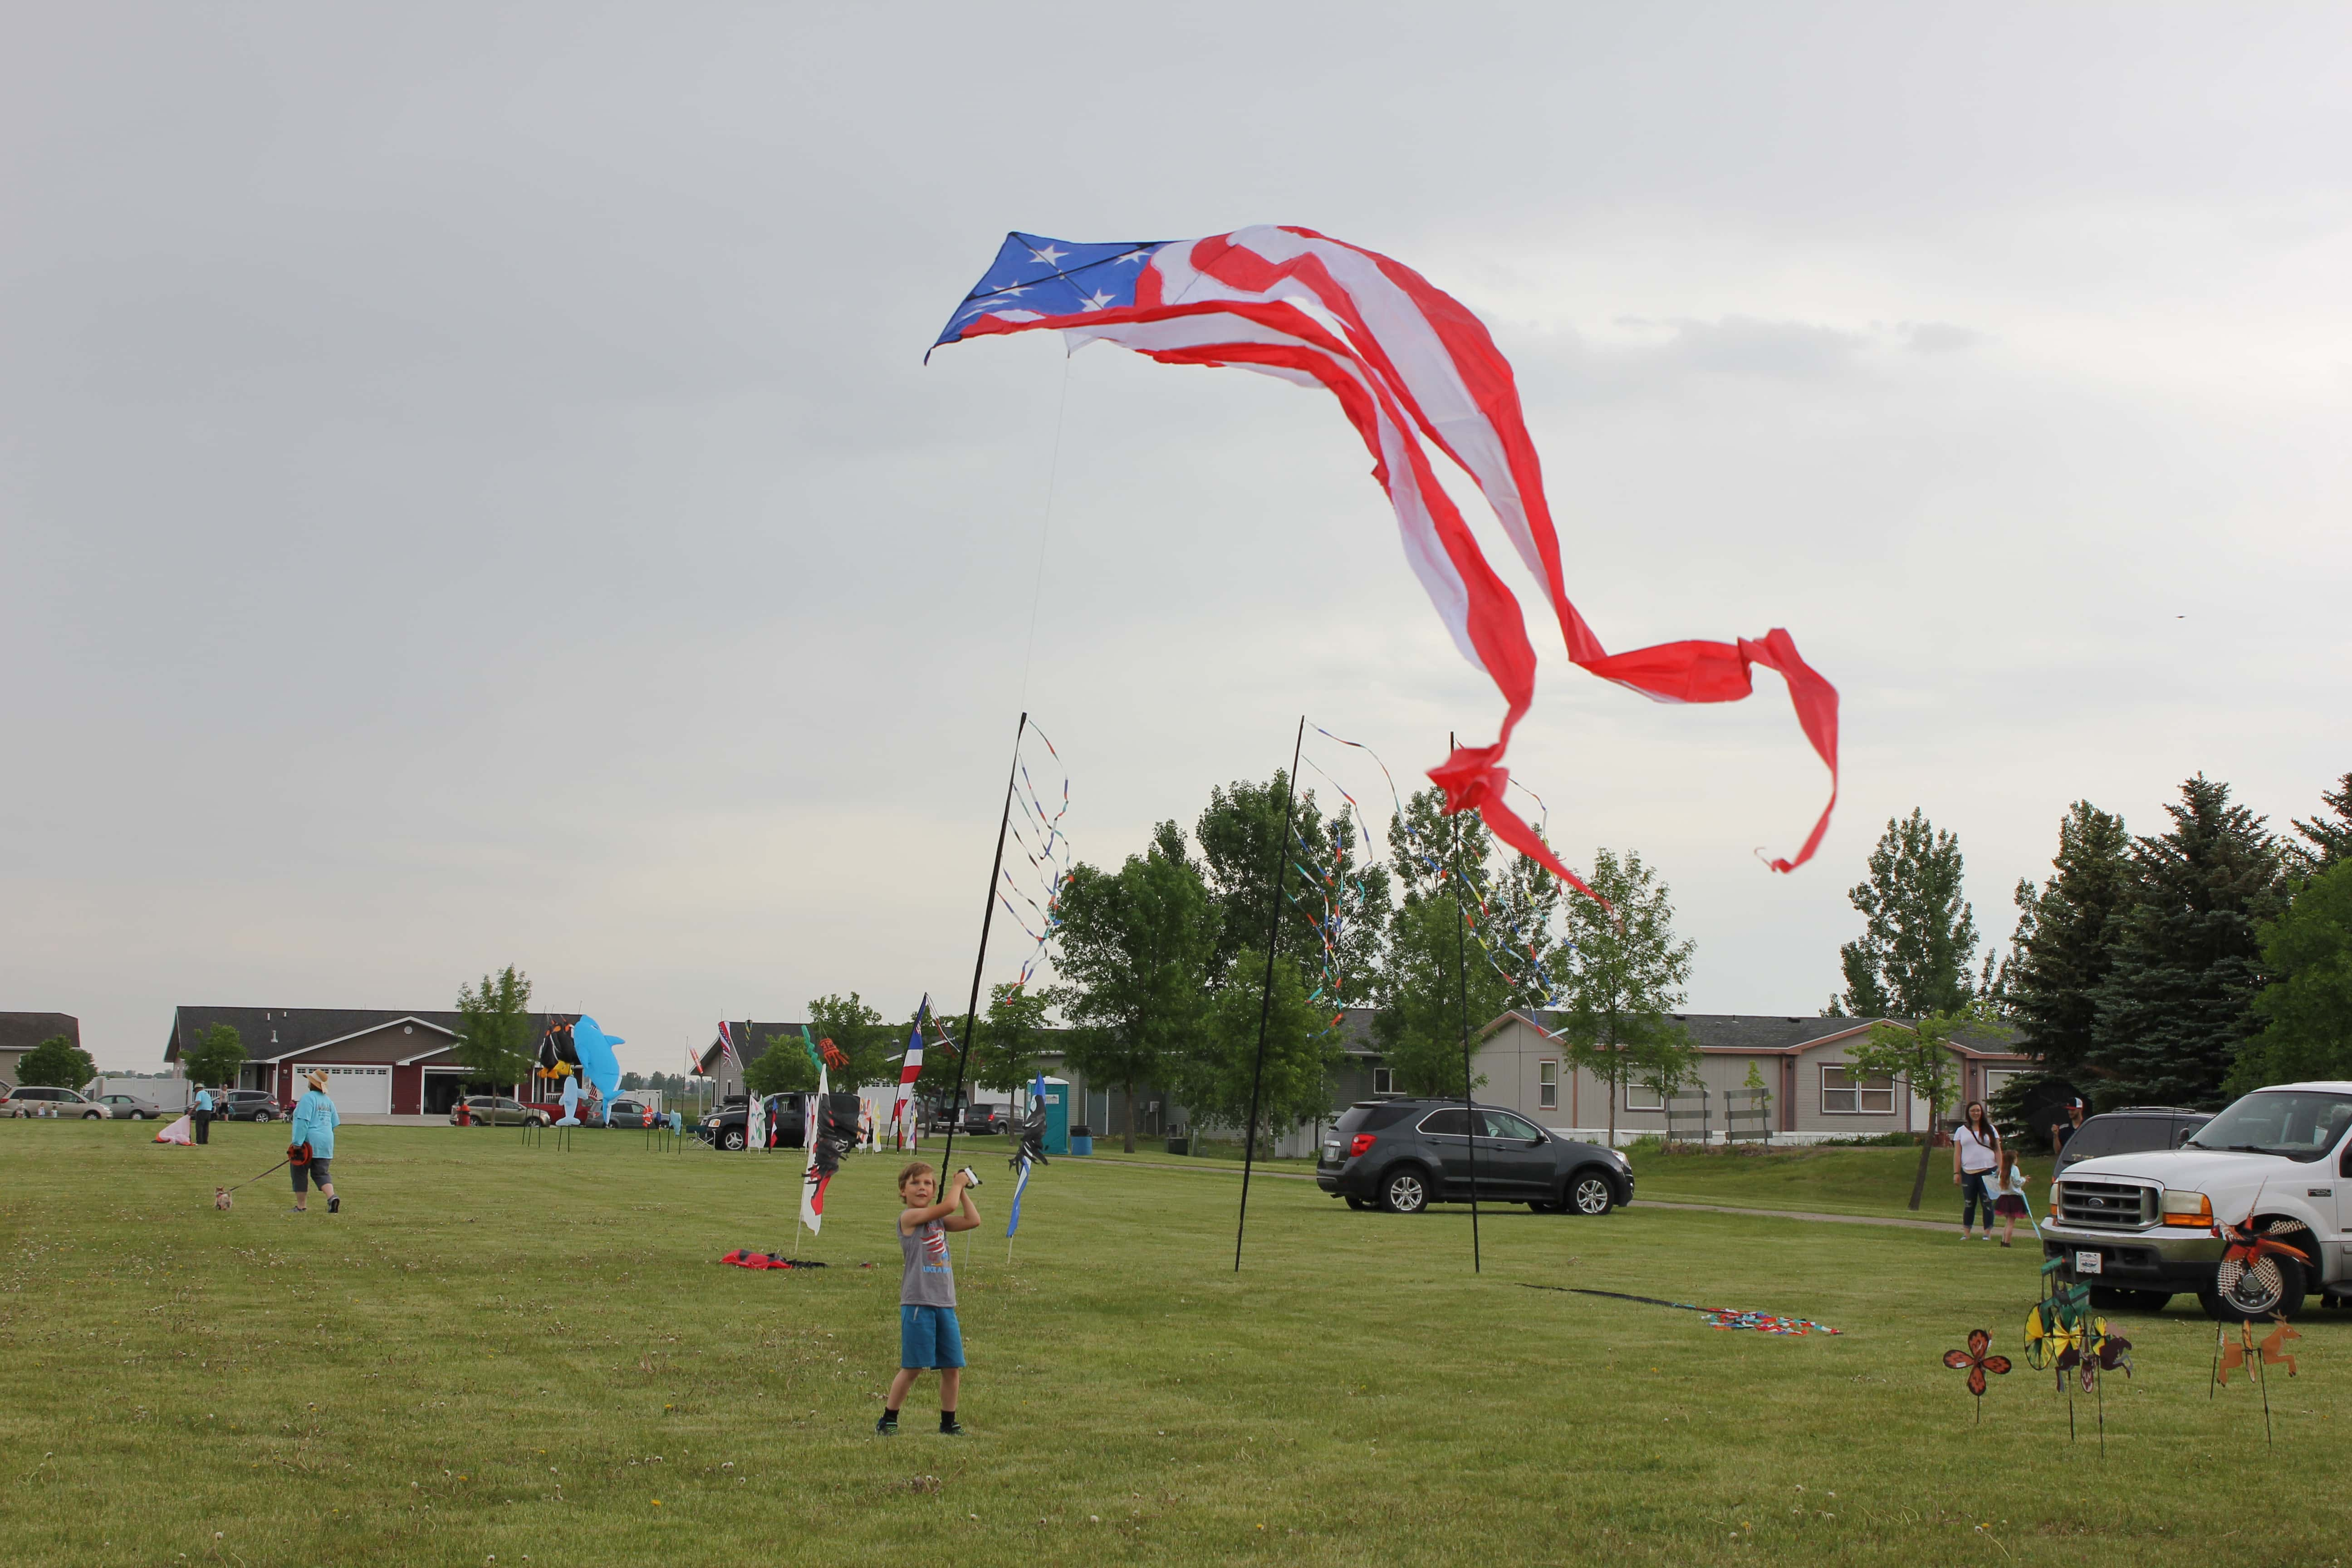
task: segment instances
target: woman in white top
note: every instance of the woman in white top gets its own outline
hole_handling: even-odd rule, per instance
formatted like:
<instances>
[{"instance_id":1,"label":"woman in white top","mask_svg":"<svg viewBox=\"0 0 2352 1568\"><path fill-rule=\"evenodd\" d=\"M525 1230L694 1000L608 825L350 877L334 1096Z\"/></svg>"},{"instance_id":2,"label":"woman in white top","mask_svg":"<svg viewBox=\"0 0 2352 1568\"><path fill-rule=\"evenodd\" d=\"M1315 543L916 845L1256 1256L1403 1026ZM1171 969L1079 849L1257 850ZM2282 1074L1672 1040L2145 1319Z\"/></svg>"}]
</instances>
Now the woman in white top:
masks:
<instances>
[{"instance_id":1,"label":"woman in white top","mask_svg":"<svg viewBox=\"0 0 2352 1568\"><path fill-rule=\"evenodd\" d=\"M1977 1209L1983 1209L1984 1240L1992 1240L1995 1205L1990 1181L2000 1163L2000 1140L1980 1101L1968 1102L1963 1121L1954 1132L1954 1182L1963 1187L1963 1239L1972 1238L1970 1232Z\"/></svg>"}]
</instances>

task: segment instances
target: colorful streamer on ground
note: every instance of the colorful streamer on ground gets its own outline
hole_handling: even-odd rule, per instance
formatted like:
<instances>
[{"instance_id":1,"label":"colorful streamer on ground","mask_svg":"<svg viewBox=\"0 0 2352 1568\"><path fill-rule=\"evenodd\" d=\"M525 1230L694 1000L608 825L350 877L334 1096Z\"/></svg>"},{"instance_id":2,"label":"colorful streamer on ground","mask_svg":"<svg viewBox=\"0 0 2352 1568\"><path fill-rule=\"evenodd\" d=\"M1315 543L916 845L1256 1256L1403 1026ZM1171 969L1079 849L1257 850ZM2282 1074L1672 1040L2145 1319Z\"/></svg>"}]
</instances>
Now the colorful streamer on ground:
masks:
<instances>
[{"instance_id":1,"label":"colorful streamer on ground","mask_svg":"<svg viewBox=\"0 0 2352 1568\"><path fill-rule=\"evenodd\" d=\"M1818 1333L1839 1335L1841 1331L1813 1321L1783 1317L1768 1313L1707 1307L1637 1295L1584 1288L1570 1288L1519 1282L1523 1288L1563 1293L1574 1293L1653 1305L1700 1313L1706 1317L1709 1327L1719 1330L1747 1330L1778 1335L1804 1336Z\"/></svg>"}]
</instances>

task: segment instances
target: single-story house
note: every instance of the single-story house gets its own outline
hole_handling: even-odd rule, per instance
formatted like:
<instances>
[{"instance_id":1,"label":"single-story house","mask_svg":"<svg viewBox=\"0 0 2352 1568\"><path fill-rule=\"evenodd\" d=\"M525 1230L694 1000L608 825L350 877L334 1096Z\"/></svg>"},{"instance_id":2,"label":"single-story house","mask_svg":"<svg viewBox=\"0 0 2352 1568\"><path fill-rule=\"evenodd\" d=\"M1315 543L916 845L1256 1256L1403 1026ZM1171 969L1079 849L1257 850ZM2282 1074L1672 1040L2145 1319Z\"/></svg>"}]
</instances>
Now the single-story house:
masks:
<instances>
[{"instance_id":1,"label":"single-story house","mask_svg":"<svg viewBox=\"0 0 2352 1568\"><path fill-rule=\"evenodd\" d=\"M1722 1138L1727 1096L1748 1087L1751 1070L1768 1090L1766 1129L1777 1141L1798 1142L1928 1130L1930 1119L1926 1102L1885 1077L1858 1078L1848 1070L1848 1054L1877 1022L1910 1028L1910 1019L1679 1014L1671 1016L1699 1050L1698 1083L1706 1089L1710 1134ZM1547 1126L1598 1134L1612 1125L1610 1086L1574 1064L1555 1014L1515 1010L1494 1020L1474 1037L1473 1071L1486 1080L1476 1092L1479 1100L1514 1109ZM1991 1098L2011 1076L2034 1067L2011 1033L1972 1030L1950 1043L1959 1104ZM1636 1083L1619 1088L1613 1119L1620 1139L1665 1131L1666 1110L1654 1090Z\"/></svg>"},{"instance_id":2,"label":"single-story house","mask_svg":"<svg viewBox=\"0 0 2352 1568\"><path fill-rule=\"evenodd\" d=\"M13 1087L17 1083L17 1064L21 1058L51 1037L62 1036L79 1049L80 1043L79 1020L75 1016L59 1013L0 1011L0 1080Z\"/></svg>"},{"instance_id":3,"label":"single-story house","mask_svg":"<svg viewBox=\"0 0 2352 1568\"><path fill-rule=\"evenodd\" d=\"M315 1068L327 1072L330 1095L342 1114L446 1114L470 1073L454 1054L460 1017L455 1011L187 1006L177 1007L164 1050L164 1061L175 1064L211 1027L225 1023L237 1029L247 1058L234 1087L264 1089L284 1103L295 1100L301 1075ZM576 1022L578 1014L531 1014L533 1041L553 1022Z\"/></svg>"},{"instance_id":4,"label":"single-story house","mask_svg":"<svg viewBox=\"0 0 2352 1568\"><path fill-rule=\"evenodd\" d=\"M805 1025L798 1022L774 1023L747 1020L727 1020L725 1029L733 1045L736 1059L730 1061L717 1032L698 1058L698 1073L714 1079L714 1095L719 1100L744 1093L743 1070L765 1052L771 1040L781 1034L797 1040Z\"/></svg>"}]
</instances>

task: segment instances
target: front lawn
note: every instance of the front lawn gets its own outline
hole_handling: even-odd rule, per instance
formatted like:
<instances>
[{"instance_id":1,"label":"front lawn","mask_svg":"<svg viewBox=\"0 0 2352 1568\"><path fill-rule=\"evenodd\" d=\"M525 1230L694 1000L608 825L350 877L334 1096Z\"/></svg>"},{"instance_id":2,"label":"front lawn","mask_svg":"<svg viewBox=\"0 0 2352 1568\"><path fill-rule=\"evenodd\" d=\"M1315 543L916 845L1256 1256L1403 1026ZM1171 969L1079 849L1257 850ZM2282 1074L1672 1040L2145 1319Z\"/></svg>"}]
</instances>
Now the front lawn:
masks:
<instances>
[{"instance_id":1,"label":"front lawn","mask_svg":"<svg viewBox=\"0 0 2352 1568\"><path fill-rule=\"evenodd\" d=\"M2330 1311L2305 1324L2300 1378L2269 1384L2278 1444L2265 1448L2256 1391L2206 1392L2213 1331L2190 1310L2130 1320L2137 1374L2109 1383L2104 1460L2084 1404L2078 1444L2046 1373L1996 1379L1980 1427L1943 1353L1981 1324L2015 1354L2036 1259L1932 1233L1636 1207L1597 1220L1488 1210L1480 1224L1486 1271L1472 1274L1467 1214L1357 1214L1296 1180L1254 1185L1244 1271L1232 1272L1236 1183L1069 1159L1037 1173L1008 1263L1003 1155L983 1163L986 1227L957 1244L970 1373L962 1440L939 1437L928 1384L890 1440L870 1430L897 1350L894 1156L854 1156L833 1189L821 1272L752 1273L717 1265L730 1247L791 1247L801 1162L761 1154L647 1154L635 1136L581 1135L572 1152L525 1149L514 1131L346 1127L337 1151L345 1214L291 1215L281 1173L215 1213L210 1193L277 1158L283 1128L218 1127L207 1150L154 1148L139 1124L0 1123L1 1344L1 1532L10 1561L47 1564L1480 1564L1501 1563L2097 1565L2329 1563L2347 1534L2336 1397L2352 1366L2352 1332ZM1588 1287L1821 1320L1843 1333L1796 1339L1710 1330L1696 1313L1525 1286Z\"/></svg>"},{"instance_id":2,"label":"front lawn","mask_svg":"<svg viewBox=\"0 0 2352 1568\"><path fill-rule=\"evenodd\" d=\"M1646 1144L1630 1152L1642 1198L1725 1205L1747 1208L1934 1219L1959 1226L1961 1199L1952 1178L1952 1156L1948 1147L1932 1150L1920 1210L1906 1207L1920 1158L1917 1148L1797 1146L1759 1150L1747 1144L1735 1151L1719 1145L1701 1151L1684 1144L1669 1152ZM2047 1202L2052 1157L2044 1155L2020 1159L2039 1216ZM2031 1235L2021 1220L2017 1233Z\"/></svg>"}]
</instances>

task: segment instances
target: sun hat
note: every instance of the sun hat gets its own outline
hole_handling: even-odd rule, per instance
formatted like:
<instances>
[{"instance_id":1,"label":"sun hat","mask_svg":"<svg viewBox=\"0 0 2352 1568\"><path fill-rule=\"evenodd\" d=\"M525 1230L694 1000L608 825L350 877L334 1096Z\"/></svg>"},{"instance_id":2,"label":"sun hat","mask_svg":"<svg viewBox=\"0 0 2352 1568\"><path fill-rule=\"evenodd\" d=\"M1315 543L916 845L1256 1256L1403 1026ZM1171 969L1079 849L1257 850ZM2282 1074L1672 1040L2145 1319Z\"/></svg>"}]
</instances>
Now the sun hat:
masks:
<instances>
[{"instance_id":1,"label":"sun hat","mask_svg":"<svg viewBox=\"0 0 2352 1568\"><path fill-rule=\"evenodd\" d=\"M327 1087L327 1074L321 1069L312 1069L306 1073L307 1080L311 1088L324 1093Z\"/></svg>"}]
</instances>

